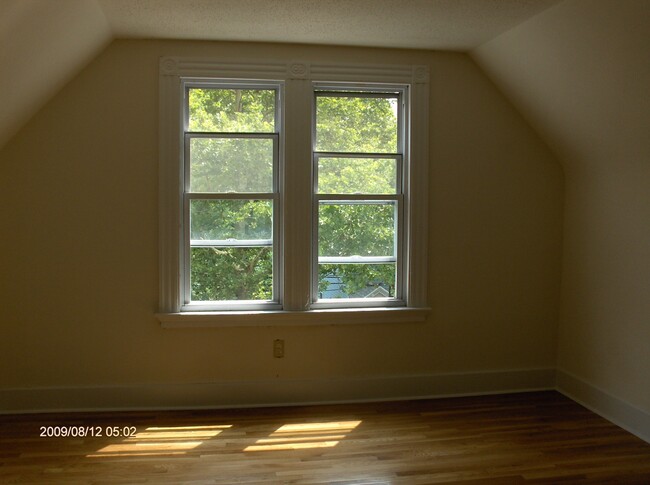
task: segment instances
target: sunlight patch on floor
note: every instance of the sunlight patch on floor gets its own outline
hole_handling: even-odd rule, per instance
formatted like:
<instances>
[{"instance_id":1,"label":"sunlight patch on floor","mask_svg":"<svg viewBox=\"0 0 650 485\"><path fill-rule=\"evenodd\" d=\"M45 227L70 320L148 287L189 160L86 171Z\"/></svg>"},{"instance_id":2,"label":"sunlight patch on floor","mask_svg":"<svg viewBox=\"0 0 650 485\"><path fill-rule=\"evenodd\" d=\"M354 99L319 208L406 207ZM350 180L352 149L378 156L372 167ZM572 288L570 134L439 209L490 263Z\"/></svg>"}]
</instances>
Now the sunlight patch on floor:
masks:
<instances>
[{"instance_id":1,"label":"sunlight patch on floor","mask_svg":"<svg viewBox=\"0 0 650 485\"><path fill-rule=\"evenodd\" d=\"M360 421L339 421L335 422L307 423L287 424L282 426L275 431L267 438L262 438L256 441L254 445L246 447L243 451L265 451L294 450L314 448L323 448L334 447L362 422Z\"/></svg>"},{"instance_id":2,"label":"sunlight patch on floor","mask_svg":"<svg viewBox=\"0 0 650 485\"><path fill-rule=\"evenodd\" d=\"M231 425L215 425L213 426L185 426L163 427L149 427L131 437L125 438L122 442L108 445L87 456L87 457L139 456L174 455L183 454L201 445L207 440L213 439L223 431L232 427Z\"/></svg>"}]
</instances>

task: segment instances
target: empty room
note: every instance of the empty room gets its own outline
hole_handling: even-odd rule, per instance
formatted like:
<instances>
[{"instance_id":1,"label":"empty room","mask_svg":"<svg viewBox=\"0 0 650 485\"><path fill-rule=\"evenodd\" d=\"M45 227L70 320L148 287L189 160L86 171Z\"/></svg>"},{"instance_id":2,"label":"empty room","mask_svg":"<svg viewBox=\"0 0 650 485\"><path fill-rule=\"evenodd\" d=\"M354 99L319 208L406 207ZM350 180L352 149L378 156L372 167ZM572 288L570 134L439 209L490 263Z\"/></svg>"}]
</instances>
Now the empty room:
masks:
<instances>
[{"instance_id":1,"label":"empty room","mask_svg":"<svg viewBox=\"0 0 650 485\"><path fill-rule=\"evenodd\" d=\"M0 0L0 484L465 484L650 484L650 0Z\"/></svg>"}]
</instances>

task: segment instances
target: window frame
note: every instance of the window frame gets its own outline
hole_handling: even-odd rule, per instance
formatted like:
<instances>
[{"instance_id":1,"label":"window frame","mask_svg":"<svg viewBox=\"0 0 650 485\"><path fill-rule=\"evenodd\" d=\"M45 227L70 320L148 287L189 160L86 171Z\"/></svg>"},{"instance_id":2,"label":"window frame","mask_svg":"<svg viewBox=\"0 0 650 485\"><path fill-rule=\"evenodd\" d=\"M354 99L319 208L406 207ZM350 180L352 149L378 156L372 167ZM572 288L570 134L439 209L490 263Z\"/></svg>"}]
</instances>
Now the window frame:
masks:
<instances>
[{"instance_id":1,"label":"window frame","mask_svg":"<svg viewBox=\"0 0 650 485\"><path fill-rule=\"evenodd\" d=\"M427 305L428 146L429 88L428 65L356 65L295 61L229 61L201 58L164 57L160 59L159 80L160 93L159 144L159 223L160 241L159 264L159 309L156 315L164 327L251 325L278 325L423 321L430 310ZM224 82L242 80L252 84L273 82L283 86L279 108L283 114L279 131L279 180L280 230L276 237L281 238L284 264L279 265L282 309L261 309L245 305L241 308L194 308L190 311L183 307L181 270L184 247L182 229L179 225L183 212L183 176L184 134L182 100L184 79ZM355 308L348 304L345 308L320 308L312 302L311 294L312 241L304 237L305 228L312 228L312 208L298 202L312 199L313 189L312 163L303 163L312 159L311 130L313 83L326 84L349 83L365 88L378 85L408 85L409 116L405 116L403 131L407 138L409 163L403 163L404 180L403 223L404 307L395 307Z\"/></svg>"},{"instance_id":2,"label":"window frame","mask_svg":"<svg viewBox=\"0 0 650 485\"><path fill-rule=\"evenodd\" d=\"M383 83L331 83L313 82L312 127L312 171L313 175L312 216L312 279L311 308L317 309L338 308L361 308L406 306L404 286L404 265L405 247L404 220L405 216L404 203L406 189L404 172L408 166L408 140L405 121L409 114L408 105L409 86L405 84L390 85ZM395 296L391 298L353 298L327 299L319 298L319 266L321 258L318 254L319 238L318 230L319 222L319 210L321 203L326 202L352 203L379 203L383 202L395 204L394 253L396 277L395 286ZM397 98L397 144L395 152L378 153L370 152L342 152L317 150L317 104L319 96L382 99ZM395 159L395 192L391 194L356 193L352 194L331 194L319 192L318 159L325 158Z\"/></svg>"},{"instance_id":3,"label":"window frame","mask_svg":"<svg viewBox=\"0 0 650 485\"><path fill-rule=\"evenodd\" d=\"M280 194L280 181L282 177L282 166L280 162L281 142L283 83L273 81L266 81L206 79L197 79L183 76L180 80L183 96L182 118L183 136L183 160L181 161L183 174L183 211L180 222L183 229L183 237L182 246L183 256L180 262L181 284L181 312L213 311L264 311L282 309L282 249L281 238L282 206ZM192 244L191 235L190 210L191 200L201 200L270 200L272 204L272 266L273 270L272 281L273 300L243 300L191 301L191 252ZM190 142L196 138L219 139L229 138L238 139L271 139L273 144L272 192L245 192L205 193L191 191L191 183ZM274 132L195 132L189 130L189 90L194 89L224 89L273 90L275 94ZM232 244L225 247L237 247Z\"/></svg>"}]
</instances>

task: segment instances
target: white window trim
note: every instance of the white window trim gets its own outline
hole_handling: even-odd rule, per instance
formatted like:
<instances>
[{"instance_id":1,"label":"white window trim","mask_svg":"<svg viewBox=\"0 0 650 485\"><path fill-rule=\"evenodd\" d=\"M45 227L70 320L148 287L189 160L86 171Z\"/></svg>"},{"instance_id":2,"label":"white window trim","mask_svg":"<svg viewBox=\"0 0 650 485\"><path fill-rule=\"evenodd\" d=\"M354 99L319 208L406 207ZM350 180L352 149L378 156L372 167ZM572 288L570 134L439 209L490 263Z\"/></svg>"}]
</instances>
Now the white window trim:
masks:
<instances>
[{"instance_id":1,"label":"white window trim","mask_svg":"<svg viewBox=\"0 0 650 485\"><path fill-rule=\"evenodd\" d=\"M156 315L164 327L254 325L358 323L421 321L426 318L427 308L428 193L429 81L428 67L419 65L354 65L298 62L225 62L213 59L166 57L160 59L159 84L159 311ZM283 311L181 312L183 276L180 271L183 254L183 233L179 223L182 213L183 127L182 78L272 80L284 83L284 98L297 101L285 103L281 133L292 133L280 143L284 148L284 179L280 181L283 213ZM409 137L410 160L405 201L406 216L404 221L405 267L404 296L407 306L398 308L350 308L331 310L311 310L311 241L304 237L305 228L311 228L312 209L302 201L312 199L312 177L311 114L313 82L330 82L408 84L410 88L410 126L405 130Z\"/></svg>"}]
</instances>

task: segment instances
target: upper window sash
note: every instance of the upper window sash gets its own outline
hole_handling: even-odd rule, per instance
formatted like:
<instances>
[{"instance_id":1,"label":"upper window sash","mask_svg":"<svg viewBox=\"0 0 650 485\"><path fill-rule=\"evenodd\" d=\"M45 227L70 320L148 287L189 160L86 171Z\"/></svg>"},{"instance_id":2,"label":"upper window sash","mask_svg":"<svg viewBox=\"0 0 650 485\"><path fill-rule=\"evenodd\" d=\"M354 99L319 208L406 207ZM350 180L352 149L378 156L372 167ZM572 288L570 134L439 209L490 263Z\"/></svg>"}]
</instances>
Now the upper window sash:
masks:
<instances>
[{"instance_id":1,"label":"upper window sash","mask_svg":"<svg viewBox=\"0 0 650 485\"><path fill-rule=\"evenodd\" d=\"M350 154L385 155L404 155L406 138L404 118L405 114L404 107L407 97L408 89L407 85L389 86L368 84L364 85L350 84L346 86L335 86L318 83L314 83L313 111L312 124L312 136L313 152L319 154ZM336 98L341 99L350 98L366 100L370 103L374 100L389 99L394 99L396 106L396 143L393 150L389 149L377 150L378 145L373 146L374 149L364 149L360 146L356 146L352 149L336 150L336 144L328 146L319 139L318 128L318 116L319 100L328 98ZM339 121L345 126L346 119Z\"/></svg>"}]
</instances>

